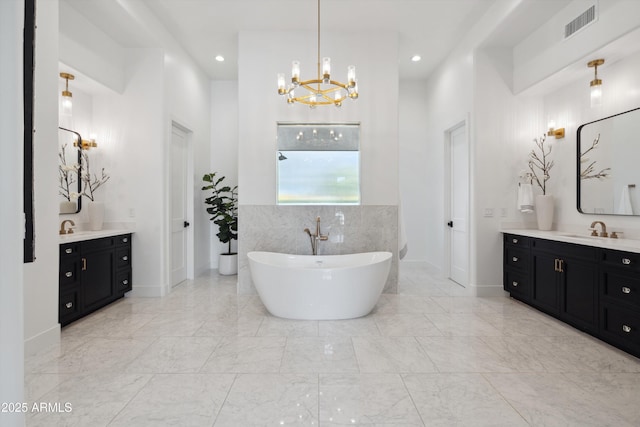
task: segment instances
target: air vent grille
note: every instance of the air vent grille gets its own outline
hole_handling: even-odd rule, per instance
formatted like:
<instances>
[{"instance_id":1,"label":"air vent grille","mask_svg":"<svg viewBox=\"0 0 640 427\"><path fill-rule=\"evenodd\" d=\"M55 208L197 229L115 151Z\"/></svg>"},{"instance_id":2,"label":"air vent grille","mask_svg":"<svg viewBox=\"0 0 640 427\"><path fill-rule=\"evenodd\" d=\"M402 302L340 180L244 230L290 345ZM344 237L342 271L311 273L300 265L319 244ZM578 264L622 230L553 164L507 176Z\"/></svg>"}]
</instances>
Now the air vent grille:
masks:
<instances>
[{"instance_id":1,"label":"air vent grille","mask_svg":"<svg viewBox=\"0 0 640 427\"><path fill-rule=\"evenodd\" d=\"M584 12L572 21L565 25L564 39L566 39L570 37L580 30L584 28L588 25L594 22L597 17L596 6L595 4Z\"/></svg>"}]
</instances>

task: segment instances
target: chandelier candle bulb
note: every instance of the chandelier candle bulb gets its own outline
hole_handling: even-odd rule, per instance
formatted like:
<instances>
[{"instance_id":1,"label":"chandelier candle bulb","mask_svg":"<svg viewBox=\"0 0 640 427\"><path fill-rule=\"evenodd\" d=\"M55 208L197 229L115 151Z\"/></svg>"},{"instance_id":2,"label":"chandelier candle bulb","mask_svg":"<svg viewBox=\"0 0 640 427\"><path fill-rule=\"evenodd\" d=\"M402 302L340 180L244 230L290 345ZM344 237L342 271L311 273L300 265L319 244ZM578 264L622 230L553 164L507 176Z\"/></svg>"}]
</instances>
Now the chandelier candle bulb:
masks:
<instances>
[{"instance_id":1,"label":"chandelier candle bulb","mask_svg":"<svg viewBox=\"0 0 640 427\"><path fill-rule=\"evenodd\" d=\"M325 83L329 83L330 79L330 70L331 66L330 63L330 59L329 57L325 57L324 56L322 65L323 81Z\"/></svg>"},{"instance_id":2,"label":"chandelier candle bulb","mask_svg":"<svg viewBox=\"0 0 640 427\"><path fill-rule=\"evenodd\" d=\"M278 93L282 95L283 94L286 92L285 89L285 77L283 73L278 73L277 75Z\"/></svg>"},{"instance_id":3,"label":"chandelier candle bulb","mask_svg":"<svg viewBox=\"0 0 640 427\"><path fill-rule=\"evenodd\" d=\"M295 59L292 63L292 83L297 86L299 84L300 74L300 62L296 60Z\"/></svg>"},{"instance_id":4,"label":"chandelier candle bulb","mask_svg":"<svg viewBox=\"0 0 640 427\"><path fill-rule=\"evenodd\" d=\"M348 84L350 87L354 87L356 83L356 77L355 66L351 65L349 66L348 67L348 73L347 78Z\"/></svg>"}]
</instances>

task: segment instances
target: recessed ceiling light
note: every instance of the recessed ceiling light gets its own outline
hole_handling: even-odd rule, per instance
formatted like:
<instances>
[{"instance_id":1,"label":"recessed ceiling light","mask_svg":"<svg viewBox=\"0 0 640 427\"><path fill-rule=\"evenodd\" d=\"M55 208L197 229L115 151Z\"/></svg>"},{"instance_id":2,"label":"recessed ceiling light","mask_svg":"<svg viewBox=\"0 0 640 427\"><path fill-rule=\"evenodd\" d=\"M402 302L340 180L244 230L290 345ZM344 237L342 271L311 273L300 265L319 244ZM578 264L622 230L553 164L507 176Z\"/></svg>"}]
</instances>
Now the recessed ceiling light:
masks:
<instances>
[{"instance_id":1,"label":"recessed ceiling light","mask_svg":"<svg viewBox=\"0 0 640 427\"><path fill-rule=\"evenodd\" d=\"M222 62L226 59L221 55L218 55L214 58L217 60L215 61Z\"/></svg>"},{"instance_id":2,"label":"recessed ceiling light","mask_svg":"<svg viewBox=\"0 0 640 427\"><path fill-rule=\"evenodd\" d=\"M421 60L421 56L419 55L415 55L411 57L411 60L414 62L419 62Z\"/></svg>"}]
</instances>

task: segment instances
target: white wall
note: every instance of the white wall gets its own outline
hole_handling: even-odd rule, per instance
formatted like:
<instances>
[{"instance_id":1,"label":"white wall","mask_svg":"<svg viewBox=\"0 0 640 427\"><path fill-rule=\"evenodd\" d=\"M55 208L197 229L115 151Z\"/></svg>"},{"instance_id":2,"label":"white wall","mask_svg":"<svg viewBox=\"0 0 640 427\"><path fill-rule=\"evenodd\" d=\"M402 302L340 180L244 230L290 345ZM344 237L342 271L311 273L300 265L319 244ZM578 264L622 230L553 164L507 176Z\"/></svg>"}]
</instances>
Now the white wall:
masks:
<instances>
[{"instance_id":1,"label":"white wall","mask_svg":"<svg viewBox=\"0 0 640 427\"><path fill-rule=\"evenodd\" d=\"M24 402L24 332L23 273L22 254L23 234L22 172L23 156L22 143L23 139L22 92L22 50L24 11L23 1L1 2L0 4L0 68L0 91L3 95L0 99L0 192L3 196L3 202L0 206L0 267L3 277L0 283L0 342L3 348L0 354L0 402ZM24 413L13 413L0 413L0 424L9 427L24 426Z\"/></svg>"},{"instance_id":2,"label":"white wall","mask_svg":"<svg viewBox=\"0 0 640 427\"><path fill-rule=\"evenodd\" d=\"M424 214L436 210L435 205L439 205L442 199L435 199L429 194L425 194L424 188L429 185L429 168L426 164L426 160L433 154L432 147L428 144L427 137L429 128L425 119L428 115L425 99L427 94L426 81L418 80L401 80L399 90L399 172L400 194L407 238L408 251L403 261L426 261L428 257L428 243L431 237L428 232L429 226Z\"/></svg>"},{"instance_id":3,"label":"white wall","mask_svg":"<svg viewBox=\"0 0 640 427\"><path fill-rule=\"evenodd\" d=\"M36 262L24 266L25 336L26 353L33 353L49 345L59 342L58 305L58 269L59 263L58 232L59 228L57 210L60 201L57 188L57 139L58 79L58 21L58 1L39 1L37 5L36 57L35 74L35 93L34 176L35 236Z\"/></svg>"}]
</instances>

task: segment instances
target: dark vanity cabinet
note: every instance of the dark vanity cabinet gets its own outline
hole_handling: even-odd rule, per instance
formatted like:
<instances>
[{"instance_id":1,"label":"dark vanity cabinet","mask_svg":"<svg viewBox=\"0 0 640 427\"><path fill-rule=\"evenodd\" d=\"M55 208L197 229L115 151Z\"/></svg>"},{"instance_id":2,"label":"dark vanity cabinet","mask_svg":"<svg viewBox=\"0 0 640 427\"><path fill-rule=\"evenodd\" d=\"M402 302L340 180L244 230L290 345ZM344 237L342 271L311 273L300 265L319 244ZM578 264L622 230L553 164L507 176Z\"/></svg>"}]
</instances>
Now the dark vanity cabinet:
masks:
<instances>
[{"instance_id":1,"label":"dark vanity cabinet","mask_svg":"<svg viewBox=\"0 0 640 427\"><path fill-rule=\"evenodd\" d=\"M631 253L512 234L504 234L504 273L503 288L512 296L575 327L591 334L635 355L640 356L640 271L640 254Z\"/></svg>"},{"instance_id":2,"label":"dark vanity cabinet","mask_svg":"<svg viewBox=\"0 0 640 427\"><path fill-rule=\"evenodd\" d=\"M120 235L62 244L60 246L59 291L59 322L63 326L124 296L126 292L131 290L131 234Z\"/></svg>"}]
</instances>

